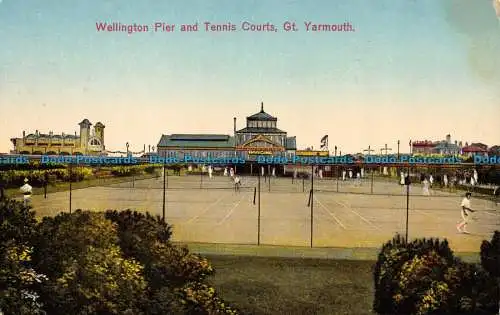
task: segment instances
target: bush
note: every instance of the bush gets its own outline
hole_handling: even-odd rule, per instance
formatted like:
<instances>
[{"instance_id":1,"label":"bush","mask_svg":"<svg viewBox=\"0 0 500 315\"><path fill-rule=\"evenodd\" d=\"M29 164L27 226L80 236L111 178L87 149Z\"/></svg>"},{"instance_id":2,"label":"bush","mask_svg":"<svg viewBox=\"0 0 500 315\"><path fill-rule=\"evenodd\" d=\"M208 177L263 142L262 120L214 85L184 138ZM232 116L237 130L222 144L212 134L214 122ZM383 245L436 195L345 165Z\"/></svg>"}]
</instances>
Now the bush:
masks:
<instances>
[{"instance_id":1,"label":"bush","mask_svg":"<svg viewBox=\"0 0 500 315\"><path fill-rule=\"evenodd\" d=\"M499 313L500 311L500 231L495 231L491 241L484 240L481 245L481 264L488 273L491 278L496 280L497 288L497 293L496 295Z\"/></svg>"},{"instance_id":2,"label":"bush","mask_svg":"<svg viewBox=\"0 0 500 315\"><path fill-rule=\"evenodd\" d=\"M18 202L10 199L0 200L0 244L6 243L11 241L15 241L19 244L28 245L36 231L37 222L35 216L35 212L31 211L29 207L24 206L22 202Z\"/></svg>"},{"instance_id":3,"label":"bush","mask_svg":"<svg viewBox=\"0 0 500 315\"><path fill-rule=\"evenodd\" d=\"M446 240L442 241L435 239L420 239L407 243L403 237L397 235L394 239L384 244L374 269L375 298L373 308L378 314L457 314L461 313L490 314L494 309L494 299L491 294L491 289L496 286L481 267L465 263L455 258Z\"/></svg>"},{"instance_id":4,"label":"bush","mask_svg":"<svg viewBox=\"0 0 500 315\"><path fill-rule=\"evenodd\" d=\"M18 314L23 315L46 314L43 310L37 291L39 291L39 284L47 279L45 275L37 273L31 266L31 248L25 245L16 244L14 241L0 244L0 312L7 314Z\"/></svg>"},{"instance_id":5,"label":"bush","mask_svg":"<svg viewBox=\"0 0 500 315\"><path fill-rule=\"evenodd\" d=\"M57 313L74 314L122 314L127 311L132 311L137 315L139 308L137 306L146 287L142 265L130 258L124 258L118 245L118 238L115 224L105 218L102 213L94 213L78 211L72 214L63 213L53 218L46 217L40 224L38 234L35 243L34 261L36 268L48 276L50 280L41 289L41 295L46 304L46 309L49 314Z\"/></svg>"},{"instance_id":6,"label":"bush","mask_svg":"<svg viewBox=\"0 0 500 315\"><path fill-rule=\"evenodd\" d=\"M7 199L0 200L0 310L7 314L43 314L38 297L37 290L38 283L45 279L44 275L38 273L33 270L31 263L31 253L32 249L30 243L36 230L36 221L34 212L30 211L29 207L25 207L22 203Z\"/></svg>"},{"instance_id":7,"label":"bush","mask_svg":"<svg viewBox=\"0 0 500 315\"><path fill-rule=\"evenodd\" d=\"M496 277L496 278L500 277L500 231L495 231L491 241L484 240L481 245L481 263L484 269L488 271L492 277Z\"/></svg>"},{"instance_id":8,"label":"bush","mask_svg":"<svg viewBox=\"0 0 500 315\"><path fill-rule=\"evenodd\" d=\"M235 310L226 305L211 286L205 283L208 276L213 274L214 270L207 259L190 253L187 248L170 244L171 227L160 218L128 210L123 212L109 211L104 213L86 212L79 210L71 214L62 213L54 217L46 217L37 225L33 213L19 202L8 200L0 203L0 216L2 220L0 228L0 310L12 314L152 314L238 314Z\"/></svg>"},{"instance_id":9,"label":"bush","mask_svg":"<svg viewBox=\"0 0 500 315\"><path fill-rule=\"evenodd\" d=\"M375 297L374 302L374 310L380 314L390 314L395 312L399 303L396 304L395 297L399 288L399 280L400 273L405 263L412 260L417 256L432 256L434 251L439 257L443 257L446 263L449 264L454 260L453 254L446 240L442 242L438 240L429 239L417 240L407 244L405 238L397 234L392 240L383 245L376 264L374 270Z\"/></svg>"},{"instance_id":10,"label":"bush","mask_svg":"<svg viewBox=\"0 0 500 315\"><path fill-rule=\"evenodd\" d=\"M148 283L148 296L143 306L143 310L148 314L237 314L235 310L225 305L212 288L203 283L209 275L214 275L214 270L207 259L191 253L187 248L172 245L169 241L172 233L171 227L158 216L154 217L148 214L144 214L128 210L120 212L110 210L105 213L107 219L117 224L120 245L125 257L133 257L144 265L145 278Z\"/></svg>"}]
</instances>

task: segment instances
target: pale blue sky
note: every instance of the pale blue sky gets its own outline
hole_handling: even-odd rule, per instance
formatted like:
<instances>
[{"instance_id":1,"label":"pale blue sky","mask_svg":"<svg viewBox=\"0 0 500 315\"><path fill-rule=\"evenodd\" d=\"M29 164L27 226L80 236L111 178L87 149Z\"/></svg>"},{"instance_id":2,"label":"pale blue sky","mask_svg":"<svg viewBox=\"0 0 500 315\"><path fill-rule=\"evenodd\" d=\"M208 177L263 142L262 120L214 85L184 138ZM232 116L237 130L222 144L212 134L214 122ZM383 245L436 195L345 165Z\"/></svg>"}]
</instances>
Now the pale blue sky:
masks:
<instances>
[{"instance_id":1,"label":"pale blue sky","mask_svg":"<svg viewBox=\"0 0 500 315\"><path fill-rule=\"evenodd\" d=\"M454 140L481 141L491 145L500 143L500 23L489 0L417 0L411 0L238 1L185 0L181 1L76 1L2 0L0 7L0 153L11 149L10 138L35 130L72 133L84 117L94 123L101 120L106 126L106 146L112 150L123 149L125 142L130 142L134 150L149 144L156 145L162 133L232 133L232 116L238 117L238 128L243 127L245 117L259 110L260 101L264 101L266 111L278 117L278 127L297 137L299 147L319 146L319 138L329 133L331 146L336 144L345 151L360 151L367 146L380 147L387 143L394 147L398 138L405 144L410 139L442 139L449 132ZM151 25L158 21L176 24L203 22L223 23L232 22L239 27L242 21L271 22L280 30L275 33L205 33L105 33L96 31L96 22L134 23ZM357 32L341 33L306 33L303 21L318 23L352 23ZM300 31L293 33L284 32L281 25L286 21L295 21Z\"/></svg>"}]
</instances>

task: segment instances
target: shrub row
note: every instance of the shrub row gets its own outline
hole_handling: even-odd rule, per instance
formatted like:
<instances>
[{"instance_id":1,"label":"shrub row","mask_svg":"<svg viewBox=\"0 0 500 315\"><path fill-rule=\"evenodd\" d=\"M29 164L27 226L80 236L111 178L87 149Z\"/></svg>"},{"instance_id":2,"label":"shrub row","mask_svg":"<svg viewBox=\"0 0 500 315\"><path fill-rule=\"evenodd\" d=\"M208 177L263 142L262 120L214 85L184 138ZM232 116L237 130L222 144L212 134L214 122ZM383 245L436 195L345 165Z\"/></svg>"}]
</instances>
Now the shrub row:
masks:
<instances>
[{"instance_id":1,"label":"shrub row","mask_svg":"<svg viewBox=\"0 0 500 315\"><path fill-rule=\"evenodd\" d=\"M170 241L171 227L158 217L130 211L108 211L104 213L89 212L78 210L72 214L62 213L54 217L46 217L39 223L35 220L34 213L20 203L12 200L5 200L0 203L0 309L5 314L95 314L99 315L120 314L148 315L163 314L238 314L238 311L226 305L214 288L207 283L207 277L214 274L214 270L206 258L190 253L187 248L173 245Z\"/></svg>"},{"instance_id":2,"label":"shrub row","mask_svg":"<svg viewBox=\"0 0 500 315\"><path fill-rule=\"evenodd\" d=\"M134 166L116 166L95 168L82 166L74 167L70 170L69 167L49 169L21 170L8 170L0 172L0 180L6 188L16 188L20 186L24 183L24 179L28 178L30 185L37 187L42 187L46 182L49 184L53 184L57 182L76 182L93 178L97 178L106 174L119 177L128 176L136 176L145 174L150 175L158 173L161 168L155 165L136 165Z\"/></svg>"}]
</instances>

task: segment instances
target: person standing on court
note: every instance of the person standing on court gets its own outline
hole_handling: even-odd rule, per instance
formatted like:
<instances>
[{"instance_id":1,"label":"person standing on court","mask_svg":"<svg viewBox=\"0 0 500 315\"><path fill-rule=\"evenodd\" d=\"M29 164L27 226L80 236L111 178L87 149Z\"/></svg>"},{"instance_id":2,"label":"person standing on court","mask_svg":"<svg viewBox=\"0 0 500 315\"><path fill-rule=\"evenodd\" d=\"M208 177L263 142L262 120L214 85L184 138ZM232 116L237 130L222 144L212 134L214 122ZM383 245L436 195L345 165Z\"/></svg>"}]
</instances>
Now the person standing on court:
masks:
<instances>
[{"instance_id":1,"label":"person standing on court","mask_svg":"<svg viewBox=\"0 0 500 315\"><path fill-rule=\"evenodd\" d=\"M209 178L212 178L213 176L213 170L211 164L210 166L209 164L208 169Z\"/></svg>"},{"instance_id":2,"label":"person standing on court","mask_svg":"<svg viewBox=\"0 0 500 315\"><path fill-rule=\"evenodd\" d=\"M28 206L31 200L32 190L32 186L28 184L28 179L26 178L25 177L24 182L25 183L20 189L21 193L23 193L23 202L24 206Z\"/></svg>"},{"instance_id":3,"label":"person standing on court","mask_svg":"<svg viewBox=\"0 0 500 315\"><path fill-rule=\"evenodd\" d=\"M241 184L239 176L236 176L234 179L235 187L235 191L238 191L239 193L239 189Z\"/></svg>"},{"instance_id":4,"label":"person standing on court","mask_svg":"<svg viewBox=\"0 0 500 315\"><path fill-rule=\"evenodd\" d=\"M425 179L424 177L423 184L423 190L422 192L424 196L428 196L430 195L429 188L430 183L429 182L426 177Z\"/></svg>"},{"instance_id":5,"label":"person standing on court","mask_svg":"<svg viewBox=\"0 0 500 315\"><path fill-rule=\"evenodd\" d=\"M457 230L461 233L469 234L469 233L466 228L467 228L467 225L470 220L470 213L472 213L476 211L471 209L471 201L470 203L471 193L467 192L461 203L461 211L462 221L458 224L457 225Z\"/></svg>"}]
</instances>

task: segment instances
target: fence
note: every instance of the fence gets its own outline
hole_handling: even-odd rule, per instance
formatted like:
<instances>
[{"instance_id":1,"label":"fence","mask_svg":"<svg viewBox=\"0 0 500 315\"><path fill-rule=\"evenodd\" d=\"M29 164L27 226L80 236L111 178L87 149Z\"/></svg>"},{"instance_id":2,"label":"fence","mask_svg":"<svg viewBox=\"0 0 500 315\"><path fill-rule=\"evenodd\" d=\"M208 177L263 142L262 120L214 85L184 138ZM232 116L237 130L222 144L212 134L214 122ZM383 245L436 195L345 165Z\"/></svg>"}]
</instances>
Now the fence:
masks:
<instances>
[{"instance_id":1,"label":"fence","mask_svg":"<svg viewBox=\"0 0 500 315\"><path fill-rule=\"evenodd\" d=\"M347 166L343 167L346 173L344 177L340 165L335 173L339 176L322 178L313 165L310 172L301 178L294 178L293 172L279 176L241 175L241 185L237 187L228 175L218 174L211 177L205 172L170 169L163 167L141 166L125 168L112 168L81 166L70 166L60 169L44 170L5 170L1 172L6 193L9 197L22 198L18 190L25 176L34 187L31 205L38 215L54 215L61 211L73 211L77 209L101 210L114 209L134 209L160 215L174 226L174 236L177 241L285 245L318 247L327 246L346 247L361 246L376 247L397 232L413 237L438 236L456 239L457 244L467 250L477 249L478 241L496 229L500 229L500 212L498 208L498 196L493 195L494 185L475 185L455 183L451 178L457 173L474 172L461 168L447 169L450 179L446 186L439 171L430 174L429 168L412 169L409 173L413 182L409 185L400 185L400 173L408 174L408 168L367 167L363 172L363 177L357 178L355 169L351 177ZM479 210L477 218L471 225L472 230L477 230L477 240L460 240L454 225L460 218L460 202L465 190L473 190L472 206ZM419 178L424 170L427 175L434 174L434 179L428 195Z\"/></svg>"}]
</instances>

